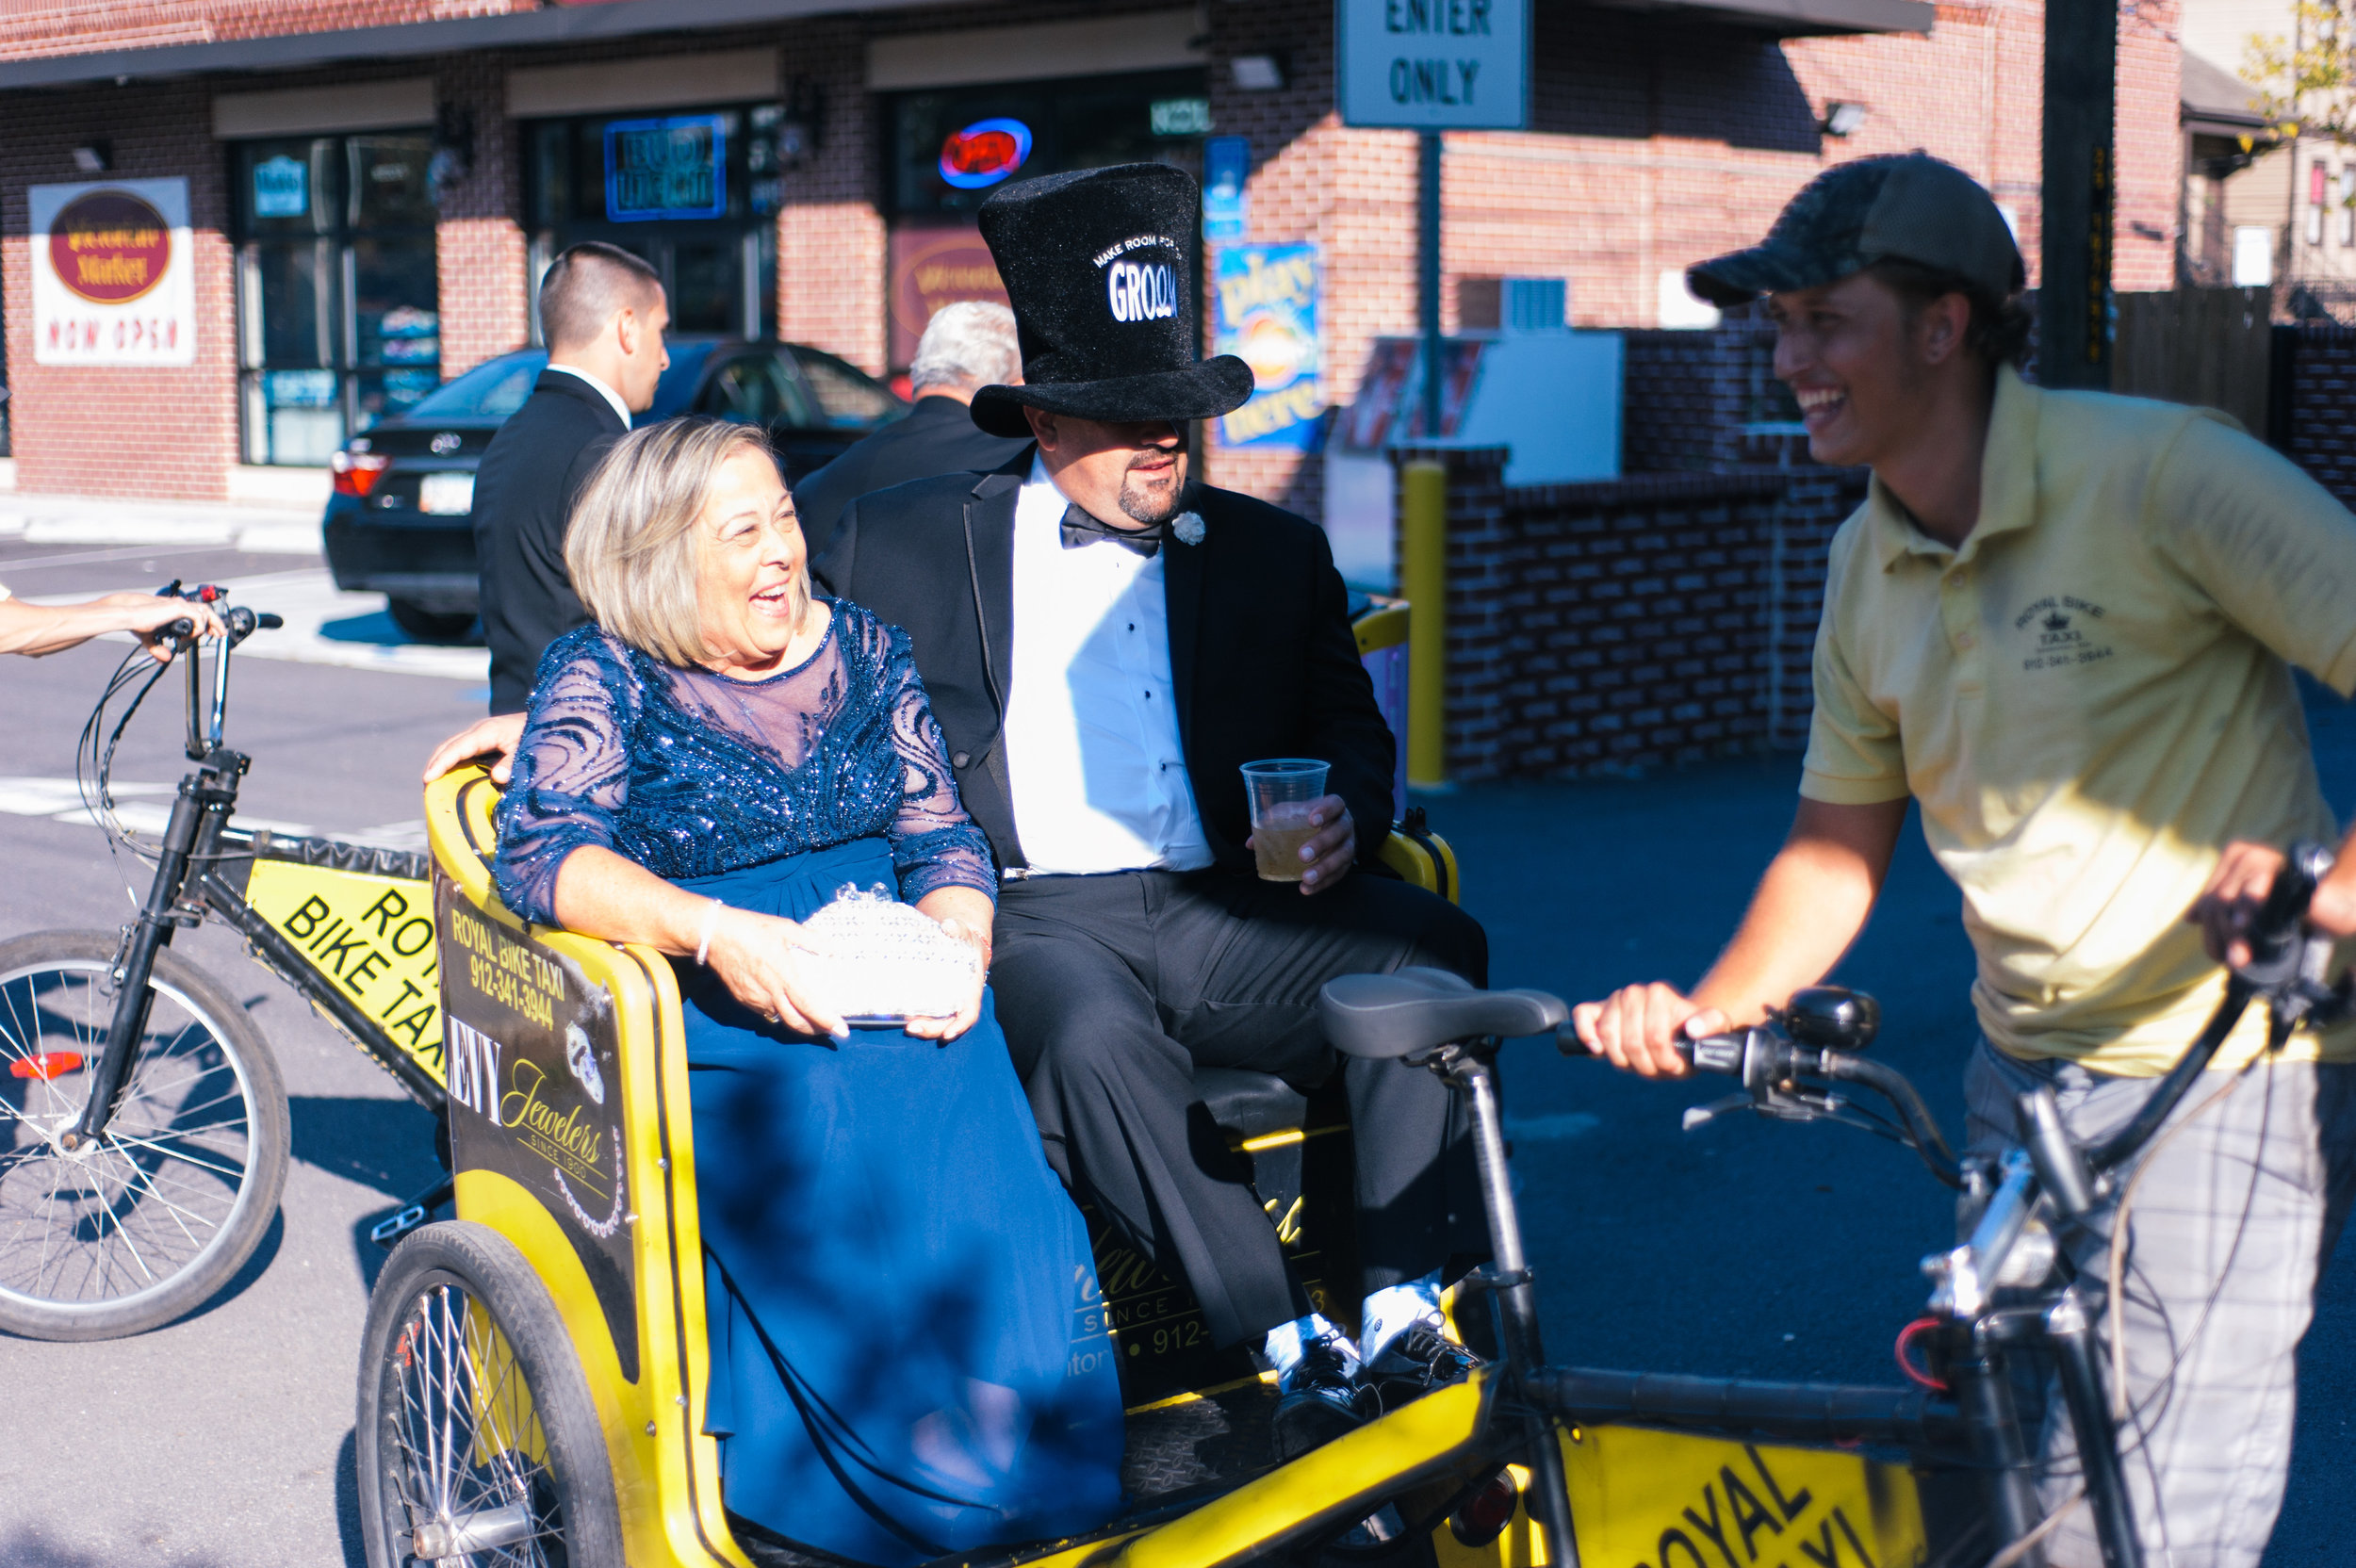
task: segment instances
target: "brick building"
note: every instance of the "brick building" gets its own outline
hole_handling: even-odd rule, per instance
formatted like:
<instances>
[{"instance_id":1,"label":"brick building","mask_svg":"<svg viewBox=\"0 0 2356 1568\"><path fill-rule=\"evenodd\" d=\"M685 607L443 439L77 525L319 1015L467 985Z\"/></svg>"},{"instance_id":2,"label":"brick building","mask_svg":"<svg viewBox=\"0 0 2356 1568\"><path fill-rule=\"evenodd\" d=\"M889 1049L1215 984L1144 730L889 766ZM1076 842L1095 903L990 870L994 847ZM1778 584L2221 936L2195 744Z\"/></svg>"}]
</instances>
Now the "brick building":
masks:
<instances>
[{"instance_id":1,"label":"brick building","mask_svg":"<svg viewBox=\"0 0 2356 1568\"><path fill-rule=\"evenodd\" d=\"M1035 141L1026 172L1149 156L1200 170L1204 134L1249 139L1249 240L1320 246L1323 372L1333 401L1349 400L1376 337L1415 328L1415 136L1341 127L1335 114L1332 0L999 0L953 6L892 0L634 0L542 7L528 0L165 0L135 9L50 0L0 15L0 271L16 478L22 488L218 500L317 465L368 422L530 335L535 268L574 238L614 237L642 248L666 273L681 328L809 341L879 373L899 369L925 306L990 286L969 216L984 193L942 183L942 137L993 118L1020 120ZM2037 255L2041 7L2029 0L1536 0L1530 129L1446 138L1444 313L1449 329L1482 324L1500 277L1564 279L1574 324L1644 329L1693 319L1677 279L1686 264L1757 236L1790 192L1835 159L1922 146L1988 182ZM142 178L185 181L194 283L194 363L127 368L44 363L34 343L33 188ZM2121 8L2117 286L2164 288L2173 280L2182 167L2175 0ZM707 126L716 189L630 208L607 164L617 137L667 123ZM1216 478L1318 513L1321 460L1296 450L1212 447Z\"/></svg>"}]
</instances>

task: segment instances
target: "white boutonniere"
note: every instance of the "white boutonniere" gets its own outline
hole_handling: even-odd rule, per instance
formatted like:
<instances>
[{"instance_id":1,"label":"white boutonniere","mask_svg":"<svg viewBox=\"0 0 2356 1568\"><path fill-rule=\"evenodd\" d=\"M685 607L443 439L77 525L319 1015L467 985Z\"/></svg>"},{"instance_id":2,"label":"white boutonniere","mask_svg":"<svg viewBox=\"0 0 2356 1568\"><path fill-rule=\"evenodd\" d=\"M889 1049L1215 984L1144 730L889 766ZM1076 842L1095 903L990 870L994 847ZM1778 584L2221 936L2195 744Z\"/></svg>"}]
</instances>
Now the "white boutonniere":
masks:
<instances>
[{"instance_id":1,"label":"white boutonniere","mask_svg":"<svg viewBox=\"0 0 2356 1568\"><path fill-rule=\"evenodd\" d=\"M1191 546L1200 545L1205 536L1205 523L1197 512L1186 511L1178 514L1171 521L1171 531L1175 538L1182 543Z\"/></svg>"}]
</instances>

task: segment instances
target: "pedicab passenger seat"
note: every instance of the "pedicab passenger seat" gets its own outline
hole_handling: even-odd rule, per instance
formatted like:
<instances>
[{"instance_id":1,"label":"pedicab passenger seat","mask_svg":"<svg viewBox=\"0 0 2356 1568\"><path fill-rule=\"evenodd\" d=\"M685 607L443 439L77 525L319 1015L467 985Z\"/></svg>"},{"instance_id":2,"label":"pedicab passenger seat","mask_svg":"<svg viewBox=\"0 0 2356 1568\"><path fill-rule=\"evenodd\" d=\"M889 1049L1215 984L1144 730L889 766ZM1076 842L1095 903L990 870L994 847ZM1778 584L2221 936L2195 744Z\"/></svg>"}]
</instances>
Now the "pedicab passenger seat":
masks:
<instances>
[{"instance_id":1,"label":"pedicab passenger seat","mask_svg":"<svg viewBox=\"0 0 2356 1568\"><path fill-rule=\"evenodd\" d=\"M487 1226L515 1245L546 1290L581 1366L612 1466L629 1562L754 1568L723 1509L716 1441L704 1433L709 1369L701 1243L681 1011L672 963L652 948L609 942L524 922L504 907L490 878L499 791L479 767L436 779L426 791L448 1069L453 1179L459 1218Z\"/></svg>"}]
</instances>

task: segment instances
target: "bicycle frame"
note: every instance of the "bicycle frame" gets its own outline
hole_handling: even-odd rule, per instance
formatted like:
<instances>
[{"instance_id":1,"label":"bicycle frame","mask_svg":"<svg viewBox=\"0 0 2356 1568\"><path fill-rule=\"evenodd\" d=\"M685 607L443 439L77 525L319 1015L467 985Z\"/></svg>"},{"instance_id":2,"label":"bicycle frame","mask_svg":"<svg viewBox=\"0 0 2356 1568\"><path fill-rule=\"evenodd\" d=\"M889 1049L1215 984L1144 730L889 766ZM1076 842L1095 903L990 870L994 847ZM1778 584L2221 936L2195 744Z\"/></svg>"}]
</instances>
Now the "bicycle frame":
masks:
<instances>
[{"instance_id":1,"label":"bicycle frame","mask_svg":"<svg viewBox=\"0 0 2356 1568\"><path fill-rule=\"evenodd\" d=\"M118 1004L95 1065L81 1119L59 1141L70 1150L100 1135L116 1110L148 1021L151 977L156 956L179 930L213 915L244 937L255 956L286 980L424 1107L439 1116L447 1109L439 1060L438 997L409 983L422 1004L401 1021L413 1043L405 1047L360 1004L352 971L377 969L367 957L330 970L288 934L285 915L274 921L246 897L257 865L272 862L316 867L327 873L412 886L400 909L421 909L425 954L432 954L428 857L319 839L248 832L229 825L250 758L226 746L223 737L234 640L225 638L214 655L208 697L199 653L186 650L187 756L199 766L180 781L146 898L124 937L111 977ZM321 947L337 933L323 930Z\"/></svg>"}]
</instances>

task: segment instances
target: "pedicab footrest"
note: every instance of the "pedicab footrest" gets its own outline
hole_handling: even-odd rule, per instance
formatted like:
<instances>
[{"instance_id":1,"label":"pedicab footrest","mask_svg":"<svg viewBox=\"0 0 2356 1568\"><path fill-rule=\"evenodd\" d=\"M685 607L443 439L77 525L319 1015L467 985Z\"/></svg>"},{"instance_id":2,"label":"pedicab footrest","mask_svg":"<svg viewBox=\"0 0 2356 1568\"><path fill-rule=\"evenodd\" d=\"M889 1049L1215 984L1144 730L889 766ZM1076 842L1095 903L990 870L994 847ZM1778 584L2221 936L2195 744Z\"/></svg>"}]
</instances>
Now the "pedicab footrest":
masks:
<instances>
[{"instance_id":1,"label":"pedicab footrest","mask_svg":"<svg viewBox=\"0 0 2356 1568\"><path fill-rule=\"evenodd\" d=\"M1781 1441L1945 1447L1961 1445L1965 1437L1958 1412L1924 1390L1890 1386L1785 1382L1578 1368L1547 1368L1530 1375L1523 1386L1534 1402L1562 1416L1595 1425L1625 1423L1720 1433L1748 1430Z\"/></svg>"}]
</instances>

